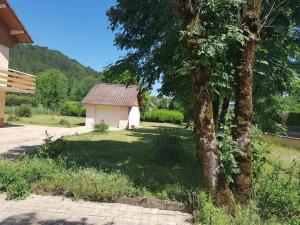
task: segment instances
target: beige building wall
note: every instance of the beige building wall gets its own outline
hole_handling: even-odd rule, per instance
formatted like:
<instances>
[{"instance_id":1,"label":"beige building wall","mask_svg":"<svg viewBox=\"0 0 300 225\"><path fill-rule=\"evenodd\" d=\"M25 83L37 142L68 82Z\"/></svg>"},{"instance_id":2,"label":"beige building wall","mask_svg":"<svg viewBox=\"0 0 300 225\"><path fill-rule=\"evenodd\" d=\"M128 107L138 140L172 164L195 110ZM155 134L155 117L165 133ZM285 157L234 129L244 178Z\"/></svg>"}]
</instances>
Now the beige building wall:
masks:
<instances>
[{"instance_id":1,"label":"beige building wall","mask_svg":"<svg viewBox=\"0 0 300 225\"><path fill-rule=\"evenodd\" d=\"M0 67L7 69L8 69L9 59L9 48L0 44ZM0 84L0 126L1 128L4 124L4 118L5 104L5 100L6 94L5 90L1 90L1 86L5 86L4 84Z\"/></svg>"},{"instance_id":2,"label":"beige building wall","mask_svg":"<svg viewBox=\"0 0 300 225\"><path fill-rule=\"evenodd\" d=\"M135 106L132 106L129 115L129 129L134 128L136 128L140 126L140 112L139 107Z\"/></svg>"},{"instance_id":3,"label":"beige building wall","mask_svg":"<svg viewBox=\"0 0 300 225\"><path fill-rule=\"evenodd\" d=\"M99 123L104 120L104 122L110 126L112 128L122 129L126 129L128 126L129 107L121 106L114 106L94 105L87 105L86 122L86 126L89 127L93 127L95 123L96 124Z\"/></svg>"}]
</instances>

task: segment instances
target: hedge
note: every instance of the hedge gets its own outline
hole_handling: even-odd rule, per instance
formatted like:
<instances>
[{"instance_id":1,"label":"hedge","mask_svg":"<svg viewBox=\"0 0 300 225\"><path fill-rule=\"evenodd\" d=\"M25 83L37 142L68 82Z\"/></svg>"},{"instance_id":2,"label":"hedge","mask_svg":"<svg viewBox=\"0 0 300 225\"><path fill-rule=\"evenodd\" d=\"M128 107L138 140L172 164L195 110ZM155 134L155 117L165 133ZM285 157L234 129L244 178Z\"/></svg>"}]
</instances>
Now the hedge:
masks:
<instances>
[{"instance_id":1,"label":"hedge","mask_svg":"<svg viewBox=\"0 0 300 225\"><path fill-rule=\"evenodd\" d=\"M66 116L85 117L86 113L86 108L84 106L77 103L66 103L61 107L60 111L61 115Z\"/></svg>"},{"instance_id":2,"label":"hedge","mask_svg":"<svg viewBox=\"0 0 300 225\"><path fill-rule=\"evenodd\" d=\"M290 112L288 115L287 122L287 126L300 126L300 113L296 112Z\"/></svg>"},{"instance_id":3,"label":"hedge","mask_svg":"<svg viewBox=\"0 0 300 225\"><path fill-rule=\"evenodd\" d=\"M36 107L38 104L36 99L32 96L24 95L8 94L6 97L6 106L20 106L24 104L26 105L30 105L34 107Z\"/></svg>"},{"instance_id":4,"label":"hedge","mask_svg":"<svg viewBox=\"0 0 300 225\"><path fill-rule=\"evenodd\" d=\"M177 111L167 110L159 109L161 110L155 110L148 112L144 113L143 117L142 115L142 120L152 122L171 123L181 124L183 122L184 118L183 114L182 113Z\"/></svg>"}]
</instances>

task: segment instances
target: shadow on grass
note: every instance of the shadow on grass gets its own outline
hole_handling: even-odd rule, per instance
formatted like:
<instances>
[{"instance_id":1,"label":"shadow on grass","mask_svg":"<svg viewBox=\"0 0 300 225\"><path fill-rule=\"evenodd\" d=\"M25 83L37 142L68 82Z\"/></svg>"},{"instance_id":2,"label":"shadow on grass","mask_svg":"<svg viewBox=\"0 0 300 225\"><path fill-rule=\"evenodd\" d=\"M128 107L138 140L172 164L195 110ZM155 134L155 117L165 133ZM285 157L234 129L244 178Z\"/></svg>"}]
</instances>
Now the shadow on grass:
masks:
<instances>
[{"instance_id":1,"label":"shadow on grass","mask_svg":"<svg viewBox=\"0 0 300 225\"><path fill-rule=\"evenodd\" d=\"M179 128L170 128L176 129L176 133L181 137L182 143L180 155L180 161L173 163L158 162L156 155L157 147L156 141L158 134L158 127L151 127L150 129L144 128L136 130L125 132L123 136L124 141L112 140L96 140L91 141L79 140L66 140L66 150L73 159L81 166L99 168L108 172L118 170L126 174L137 189L160 195L167 195L172 199L182 201L187 198L187 191L201 187L202 183L200 167L196 164L193 140L191 131Z\"/></svg>"}]
</instances>

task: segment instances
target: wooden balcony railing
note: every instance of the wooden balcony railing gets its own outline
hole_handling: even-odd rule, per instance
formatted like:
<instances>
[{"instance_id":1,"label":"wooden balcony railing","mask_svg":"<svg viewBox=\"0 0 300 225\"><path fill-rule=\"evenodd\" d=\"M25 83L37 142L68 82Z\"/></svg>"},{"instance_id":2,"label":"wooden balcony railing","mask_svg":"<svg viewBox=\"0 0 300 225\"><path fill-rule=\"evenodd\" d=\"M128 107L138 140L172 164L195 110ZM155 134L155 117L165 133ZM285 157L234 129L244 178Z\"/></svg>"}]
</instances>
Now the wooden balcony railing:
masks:
<instances>
[{"instance_id":1,"label":"wooden balcony railing","mask_svg":"<svg viewBox=\"0 0 300 225\"><path fill-rule=\"evenodd\" d=\"M36 77L33 75L25 73L10 69L5 69L0 67L0 89L8 91L8 92L25 93L33 94L35 92L36 86Z\"/></svg>"}]
</instances>

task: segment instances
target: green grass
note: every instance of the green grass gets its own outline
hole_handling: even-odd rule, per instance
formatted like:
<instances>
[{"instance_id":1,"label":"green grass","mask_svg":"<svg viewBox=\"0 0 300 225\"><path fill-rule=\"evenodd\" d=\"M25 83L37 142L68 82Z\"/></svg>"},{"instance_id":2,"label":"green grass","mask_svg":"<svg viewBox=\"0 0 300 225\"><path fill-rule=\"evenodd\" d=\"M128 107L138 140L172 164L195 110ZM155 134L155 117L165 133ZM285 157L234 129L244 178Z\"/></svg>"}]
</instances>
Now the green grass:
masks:
<instances>
[{"instance_id":1,"label":"green grass","mask_svg":"<svg viewBox=\"0 0 300 225\"><path fill-rule=\"evenodd\" d=\"M265 140L261 145L268 145L271 152L267 160L267 168L255 182L253 202L243 207L237 207L236 217L232 217L223 209L215 207L209 198L205 196L201 190L203 190L201 171L195 160L195 149L192 131L177 125L154 123L142 123L142 128L135 130L129 130L110 132L106 134L91 133L65 137L61 148L56 145L52 149L45 145L46 152L58 153L57 155L53 154L54 159L44 158L38 154L34 157L28 157L14 161L0 159L0 190L7 193L8 198L18 198L30 193L53 195L61 195L78 199L113 202L122 196L138 196L153 197L180 201L195 206L197 210L196 221L200 224L234 224L238 225L255 224L259 225L266 224L286 224L280 221L294 220L297 212L298 178L293 172L289 173L292 179L287 179L286 171L276 175L276 169L275 162L279 161L287 166L294 160L300 163L299 149L281 146ZM180 139L182 144L179 162L163 163L157 161L156 152L158 148L157 143L157 138L160 132L159 128L173 128ZM268 205L265 204L265 198L268 198ZM69 153L61 156L61 152Z\"/></svg>"},{"instance_id":2,"label":"green grass","mask_svg":"<svg viewBox=\"0 0 300 225\"><path fill-rule=\"evenodd\" d=\"M66 152L82 166L93 168L100 168L106 171L111 171L118 170L128 176L134 187L144 195L154 196L185 201L188 194L187 190L199 188L202 186L201 172L195 160L195 150L192 135L192 131L184 129L176 125L170 124L148 123L142 123L142 128L130 131L126 130L122 131L109 132L108 134L100 135L93 133L78 135L65 138L66 142ZM163 165L156 160L155 154L157 147L155 143L158 135L159 127L173 127L182 140L182 145L181 162L176 164Z\"/></svg>"},{"instance_id":3,"label":"green grass","mask_svg":"<svg viewBox=\"0 0 300 225\"><path fill-rule=\"evenodd\" d=\"M32 117L28 118L21 118L17 121L8 122L11 124L23 124L36 125L40 125L56 127L74 127L79 126L84 124L85 120L85 118L81 117L60 116L55 115L33 115ZM60 122L63 121L61 120L68 121L68 123L64 122L65 123ZM8 116L9 115L6 115L6 119Z\"/></svg>"}]
</instances>

